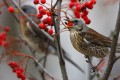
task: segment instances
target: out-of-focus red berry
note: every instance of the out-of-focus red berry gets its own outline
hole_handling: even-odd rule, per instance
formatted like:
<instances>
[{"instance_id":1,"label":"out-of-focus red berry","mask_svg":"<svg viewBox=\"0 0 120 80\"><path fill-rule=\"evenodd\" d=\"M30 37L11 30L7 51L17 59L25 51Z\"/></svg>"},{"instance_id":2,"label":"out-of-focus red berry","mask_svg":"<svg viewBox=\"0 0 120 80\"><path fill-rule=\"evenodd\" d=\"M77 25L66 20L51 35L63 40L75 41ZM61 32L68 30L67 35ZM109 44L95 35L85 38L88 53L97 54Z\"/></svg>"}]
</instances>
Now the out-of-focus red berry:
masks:
<instances>
[{"instance_id":1,"label":"out-of-focus red berry","mask_svg":"<svg viewBox=\"0 0 120 80\"><path fill-rule=\"evenodd\" d=\"M70 2L69 4L69 8L71 8L76 4L74 2Z\"/></svg>"},{"instance_id":2,"label":"out-of-focus red berry","mask_svg":"<svg viewBox=\"0 0 120 80\"><path fill-rule=\"evenodd\" d=\"M41 9L40 8L39 13L45 15L46 14L46 10L45 9Z\"/></svg>"},{"instance_id":3,"label":"out-of-focus red berry","mask_svg":"<svg viewBox=\"0 0 120 80\"><path fill-rule=\"evenodd\" d=\"M41 23L37 25L42 29L45 29L46 27L47 26L43 23Z\"/></svg>"},{"instance_id":4,"label":"out-of-focus red berry","mask_svg":"<svg viewBox=\"0 0 120 80\"><path fill-rule=\"evenodd\" d=\"M10 6L9 8L8 6L8 10L10 13L14 13L15 12L14 7Z\"/></svg>"},{"instance_id":5,"label":"out-of-focus red berry","mask_svg":"<svg viewBox=\"0 0 120 80\"><path fill-rule=\"evenodd\" d=\"M80 12L79 14L75 14L76 19L77 18L80 18L81 17Z\"/></svg>"},{"instance_id":6,"label":"out-of-focus red berry","mask_svg":"<svg viewBox=\"0 0 120 80\"><path fill-rule=\"evenodd\" d=\"M81 12L82 11L86 10L86 4L84 4L86 3L82 4L81 8Z\"/></svg>"},{"instance_id":7,"label":"out-of-focus red berry","mask_svg":"<svg viewBox=\"0 0 120 80\"><path fill-rule=\"evenodd\" d=\"M16 73L18 78L22 78L23 74L18 70L16 70Z\"/></svg>"},{"instance_id":8,"label":"out-of-focus red berry","mask_svg":"<svg viewBox=\"0 0 120 80\"><path fill-rule=\"evenodd\" d=\"M40 6L39 5L38 10L43 9L43 8L44 7Z\"/></svg>"},{"instance_id":9,"label":"out-of-focus red berry","mask_svg":"<svg viewBox=\"0 0 120 80\"><path fill-rule=\"evenodd\" d=\"M34 4L39 4L39 0L34 0L34 2L33 0Z\"/></svg>"},{"instance_id":10,"label":"out-of-focus red berry","mask_svg":"<svg viewBox=\"0 0 120 80\"><path fill-rule=\"evenodd\" d=\"M50 11L46 11L47 16L51 16L51 12Z\"/></svg>"},{"instance_id":11,"label":"out-of-focus red berry","mask_svg":"<svg viewBox=\"0 0 120 80\"><path fill-rule=\"evenodd\" d=\"M4 27L4 31L9 32L10 31L10 27Z\"/></svg>"},{"instance_id":12,"label":"out-of-focus red berry","mask_svg":"<svg viewBox=\"0 0 120 80\"><path fill-rule=\"evenodd\" d=\"M86 19L85 22L86 24L90 24L91 22L91 20L90 19Z\"/></svg>"},{"instance_id":13,"label":"out-of-focus red berry","mask_svg":"<svg viewBox=\"0 0 120 80\"><path fill-rule=\"evenodd\" d=\"M91 0L90 3L92 5L96 4L96 0Z\"/></svg>"},{"instance_id":14,"label":"out-of-focus red berry","mask_svg":"<svg viewBox=\"0 0 120 80\"><path fill-rule=\"evenodd\" d=\"M86 14L83 18L84 22L85 21L89 18L88 17Z\"/></svg>"},{"instance_id":15,"label":"out-of-focus red berry","mask_svg":"<svg viewBox=\"0 0 120 80\"><path fill-rule=\"evenodd\" d=\"M75 16L76 15L80 13L81 12L79 12L75 10L74 11Z\"/></svg>"},{"instance_id":16,"label":"out-of-focus red berry","mask_svg":"<svg viewBox=\"0 0 120 80\"><path fill-rule=\"evenodd\" d=\"M47 24L47 22L46 18L41 21L45 24Z\"/></svg>"},{"instance_id":17,"label":"out-of-focus red berry","mask_svg":"<svg viewBox=\"0 0 120 80\"><path fill-rule=\"evenodd\" d=\"M46 0L41 0L41 3L44 4L46 3Z\"/></svg>"},{"instance_id":18,"label":"out-of-focus red berry","mask_svg":"<svg viewBox=\"0 0 120 80\"><path fill-rule=\"evenodd\" d=\"M84 10L83 13L84 15L88 15L88 11L86 10Z\"/></svg>"},{"instance_id":19,"label":"out-of-focus red berry","mask_svg":"<svg viewBox=\"0 0 120 80\"><path fill-rule=\"evenodd\" d=\"M93 7L93 5L88 2L85 3L85 4L88 9L92 9Z\"/></svg>"},{"instance_id":20,"label":"out-of-focus red berry","mask_svg":"<svg viewBox=\"0 0 120 80\"><path fill-rule=\"evenodd\" d=\"M51 29L49 29L48 32L51 36L53 34L53 30Z\"/></svg>"},{"instance_id":21,"label":"out-of-focus red berry","mask_svg":"<svg viewBox=\"0 0 120 80\"><path fill-rule=\"evenodd\" d=\"M50 24L52 23L52 18L50 16L46 18L47 23Z\"/></svg>"},{"instance_id":22,"label":"out-of-focus red berry","mask_svg":"<svg viewBox=\"0 0 120 80\"><path fill-rule=\"evenodd\" d=\"M15 62L12 61L7 64L12 68L18 67L18 64Z\"/></svg>"},{"instance_id":23,"label":"out-of-focus red berry","mask_svg":"<svg viewBox=\"0 0 120 80\"><path fill-rule=\"evenodd\" d=\"M39 14L41 13L37 14L37 18L40 19L43 17L43 14Z\"/></svg>"},{"instance_id":24,"label":"out-of-focus red berry","mask_svg":"<svg viewBox=\"0 0 120 80\"><path fill-rule=\"evenodd\" d=\"M81 10L81 5L76 5L76 11L80 12Z\"/></svg>"},{"instance_id":25,"label":"out-of-focus red berry","mask_svg":"<svg viewBox=\"0 0 120 80\"><path fill-rule=\"evenodd\" d=\"M5 40L7 35L6 36L6 32L1 32L0 34L0 38L1 40Z\"/></svg>"}]
</instances>

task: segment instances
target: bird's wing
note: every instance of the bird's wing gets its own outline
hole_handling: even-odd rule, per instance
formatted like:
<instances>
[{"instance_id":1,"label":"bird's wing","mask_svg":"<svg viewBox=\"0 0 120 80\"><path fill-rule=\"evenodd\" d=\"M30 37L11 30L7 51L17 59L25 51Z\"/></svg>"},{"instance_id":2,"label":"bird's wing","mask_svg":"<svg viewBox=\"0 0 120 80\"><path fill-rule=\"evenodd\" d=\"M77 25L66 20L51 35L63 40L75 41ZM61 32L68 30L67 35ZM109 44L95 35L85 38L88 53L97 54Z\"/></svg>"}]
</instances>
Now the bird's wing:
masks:
<instances>
[{"instance_id":1,"label":"bird's wing","mask_svg":"<svg viewBox=\"0 0 120 80\"><path fill-rule=\"evenodd\" d=\"M83 36L83 38L87 40L89 43L96 44L102 46L110 47L111 45L112 40L110 38L106 37L103 35L102 35L94 30L90 29L86 32L82 32Z\"/></svg>"}]
</instances>

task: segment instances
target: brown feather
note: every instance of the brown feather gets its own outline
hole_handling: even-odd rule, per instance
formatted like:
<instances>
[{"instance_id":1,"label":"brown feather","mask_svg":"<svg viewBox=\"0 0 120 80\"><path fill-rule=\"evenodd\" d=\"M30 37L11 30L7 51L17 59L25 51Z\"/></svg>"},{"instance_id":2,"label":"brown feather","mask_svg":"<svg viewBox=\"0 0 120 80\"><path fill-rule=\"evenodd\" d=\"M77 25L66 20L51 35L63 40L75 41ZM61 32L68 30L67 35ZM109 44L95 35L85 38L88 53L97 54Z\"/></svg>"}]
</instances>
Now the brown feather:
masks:
<instances>
[{"instance_id":1,"label":"brown feather","mask_svg":"<svg viewBox=\"0 0 120 80\"><path fill-rule=\"evenodd\" d=\"M94 30L92 29L87 30L89 31L83 32L84 34L83 38L84 38L91 43L96 44L102 46L110 47L111 45L112 40L109 38L103 35L102 35Z\"/></svg>"}]
</instances>

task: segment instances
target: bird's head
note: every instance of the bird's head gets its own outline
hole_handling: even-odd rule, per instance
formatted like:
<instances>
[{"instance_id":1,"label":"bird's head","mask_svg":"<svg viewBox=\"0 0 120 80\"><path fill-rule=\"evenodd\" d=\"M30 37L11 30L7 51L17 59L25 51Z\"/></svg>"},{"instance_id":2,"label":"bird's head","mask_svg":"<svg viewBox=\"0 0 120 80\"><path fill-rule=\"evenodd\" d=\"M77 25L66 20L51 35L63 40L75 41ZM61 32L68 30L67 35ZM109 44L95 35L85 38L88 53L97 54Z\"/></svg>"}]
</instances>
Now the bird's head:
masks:
<instances>
[{"instance_id":1,"label":"bird's head","mask_svg":"<svg viewBox=\"0 0 120 80\"><path fill-rule=\"evenodd\" d=\"M70 30L82 31L83 29L86 25L81 19L80 19L74 18L76 19L67 19L65 20L72 23L73 24L69 26L68 24L67 28Z\"/></svg>"}]
</instances>

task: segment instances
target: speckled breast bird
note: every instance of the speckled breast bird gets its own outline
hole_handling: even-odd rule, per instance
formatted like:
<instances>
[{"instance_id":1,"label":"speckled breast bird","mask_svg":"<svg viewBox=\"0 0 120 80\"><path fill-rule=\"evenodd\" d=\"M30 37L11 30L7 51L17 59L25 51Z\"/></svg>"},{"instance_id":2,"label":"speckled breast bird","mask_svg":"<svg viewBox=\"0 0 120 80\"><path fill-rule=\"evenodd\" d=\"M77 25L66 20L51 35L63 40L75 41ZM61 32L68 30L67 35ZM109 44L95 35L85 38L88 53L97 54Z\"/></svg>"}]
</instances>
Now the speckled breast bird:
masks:
<instances>
[{"instance_id":1,"label":"speckled breast bird","mask_svg":"<svg viewBox=\"0 0 120 80\"><path fill-rule=\"evenodd\" d=\"M74 24L71 26L66 27L68 28L70 32L70 36L71 42L74 48L79 52L87 56L93 56L99 58L105 57L106 55L110 53L110 49L112 41L110 38L106 37L103 35L88 27L82 20L78 19L69 19L66 21L70 21ZM120 44L118 44L116 50L117 53L120 53Z\"/></svg>"}]
</instances>

